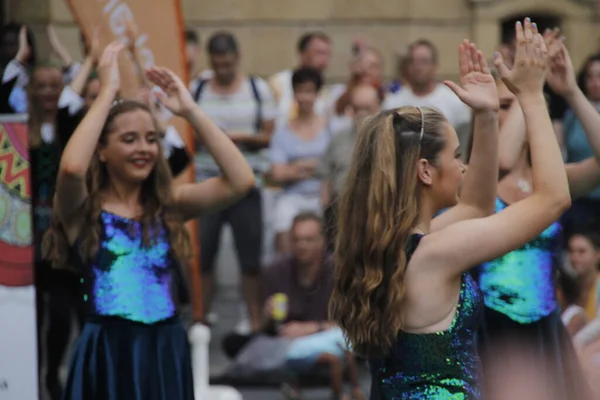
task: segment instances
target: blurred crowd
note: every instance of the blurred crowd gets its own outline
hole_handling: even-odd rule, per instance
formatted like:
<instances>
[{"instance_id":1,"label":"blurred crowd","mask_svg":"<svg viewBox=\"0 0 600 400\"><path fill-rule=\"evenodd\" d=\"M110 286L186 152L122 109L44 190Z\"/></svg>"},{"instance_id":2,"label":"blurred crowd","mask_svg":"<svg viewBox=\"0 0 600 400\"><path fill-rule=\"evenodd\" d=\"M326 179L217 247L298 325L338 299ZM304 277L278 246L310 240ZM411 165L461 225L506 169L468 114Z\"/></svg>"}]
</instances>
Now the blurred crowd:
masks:
<instances>
[{"instance_id":1,"label":"blurred crowd","mask_svg":"<svg viewBox=\"0 0 600 400\"><path fill-rule=\"evenodd\" d=\"M191 78L188 88L201 108L238 146L255 172L257 184L252 192L236 204L200 219L199 230L203 291L206 325L218 324L218 315L212 311L217 284L215 270L224 225L231 228L241 278L240 293L246 308L237 328L221 340L225 352L233 361L226 374L237 379L284 382L284 393L291 398L299 396L303 381L324 377L337 397L342 396L345 376L349 377L353 398L362 399L357 375L362 360L355 360L346 347L341 331L328 321L327 307L331 291L332 251L336 225L335 204L348 173L358 123L380 111L409 105L439 109L458 132L464 161L469 151L472 112L438 77L439 53L435 45L427 39L416 40L397 61L394 80L386 81L383 75L384 59L376 44L358 40L351 43L335 43L323 32L305 32L295 44L298 63L267 78L249 74L242 67L242 51L234 34L222 30L204 39L191 30L185 32L187 60ZM41 153L39 164L31 167L36 219L33 236L37 254L41 236L51 222L51 199L44 199L45 188L53 184L52 160L60 156L47 144L66 141L97 96L101 87L94 71L102 50L95 36L80 39L86 58L75 61L50 25L47 32L55 57L52 63L38 59L35 37L26 26L14 23L1 28L0 67L3 75L0 90L0 114L28 114L30 149ZM577 198L562 219L561 249L556 253L557 291L564 323L587 370L596 374L600 367L600 183ZM36 266L38 292L38 318L44 374L42 382L52 398L59 398L61 387L58 371L67 349L73 311L82 320L75 287L77 278L68 271L54 272L40 260ZM193 164L197 181L220 175L220 169L200 142L193 149L187 149L179 133L169 122L171 117L157 100L157 90L140 74L138 99L148 104L162 127L163 143L174 176ZM546 92L550 115L567 163L579 163L600 153L592 149L583 125L568 102L548 84ZM591 54L579 68L577 84L600 113L600 54ZM334 46L353 46L346 83L329 84L325 79ZM501 133L515 129L513 114L519 112L514 96L498 80ZM509 40L497 46L508 66L514 59L515 43ZM140 67L135 47L136 28L128 27L130 59ZM531 190L527 177L516 177L516 186L525 193ZM293 364L293 375L278 367Z\"/></svg>"}]
</instances>

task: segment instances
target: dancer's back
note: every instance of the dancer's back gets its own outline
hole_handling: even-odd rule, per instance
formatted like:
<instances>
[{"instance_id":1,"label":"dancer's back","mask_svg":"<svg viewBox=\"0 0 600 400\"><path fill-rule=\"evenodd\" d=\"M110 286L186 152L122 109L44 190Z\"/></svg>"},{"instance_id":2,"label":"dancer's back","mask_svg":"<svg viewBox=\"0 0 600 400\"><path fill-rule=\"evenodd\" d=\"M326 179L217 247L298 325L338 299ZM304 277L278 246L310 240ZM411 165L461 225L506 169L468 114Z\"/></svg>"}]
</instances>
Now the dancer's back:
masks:
<instances>
[{"instance_id":1,"label":"dancer's back","mask_svg":"<svg viewBox=\"0 0 600 400\"><path fill-rule=\"evenodd\" d=\"M449 328L444 331L420 334L401 332L389 355L383 358L374 358L369 360L371 371L371 400L416 398L444 399L462 395L466 398L479 398L480 394L477 384L479 380L478 374L479 362L475 345L475 333L478 327L482 305L482 296L470 274L463 274L459 298L454 317ZM423 235L413 233L410 247L407 251L407 259L409 260Z\"/></svg>"}]
</instances>

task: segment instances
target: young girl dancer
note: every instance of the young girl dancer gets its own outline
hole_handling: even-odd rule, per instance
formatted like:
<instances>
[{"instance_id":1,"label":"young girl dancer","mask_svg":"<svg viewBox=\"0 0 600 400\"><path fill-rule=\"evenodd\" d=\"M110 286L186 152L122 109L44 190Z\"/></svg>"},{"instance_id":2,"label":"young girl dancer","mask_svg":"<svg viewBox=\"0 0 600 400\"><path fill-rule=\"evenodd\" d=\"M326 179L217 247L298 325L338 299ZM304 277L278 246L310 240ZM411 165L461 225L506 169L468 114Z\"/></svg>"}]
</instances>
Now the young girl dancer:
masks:
<instances>
[{"instance_id":1,"label":"young girl dancer","mask_svg":"<svg viewBox=\"0 0 600 400\"><path fill-rule=\"evenodd\" d=\"M549 362L544 363L557 388L564 398L578 398L575 393L580 389L579 372L569 336L562 323L556 295L555 272L561 256L561 226L556 220L534 240L515 250L483 264L474 273L484 296L484 317L478 335L479 350L484 362L484 369L488 367L488 361L495 362L501 345L513 345L516 340L535 346L537 353ZM526 139L526 124L519 98L510 93L502 82L497 82L501 104L510 110L500 117L499 161L502 177L498 185L496 204L497 213L531 195L533 184L531 180L533 172L528 158L530 153ZM568 53L558 36L558 32L553 32L547 43L551 54L550 71L547 81L553 91L566 99L573 111L581 120L592 145L600 139L600 116L578 88ZM597 159L592 157L578 163L570 163L565 166L571 196L575 199L587 193L600 184L600 167ZM600 145L595 150L600 159Z\"/></svg>"},{"instance_id":2,"label":"young girl dancer","mask_svg":"<svg viewBox=\"0 0 600 400\"><path fill-rule=\"evenodd\" d=\"M55 206L63 231L50 231L46 245L46 253L56 266L70 265L66 260L70 255L80 265L82 290L88 316L74 352L65 393L65 399L91 399L114 400L146 399L177 400L194 398L189 346L184 328L178 318L175 291L178 270L188 254L189 240L183 222L204 212L236 200L248 192L255 184L252 171L237 148L198 108L181 80L168 70L156 67L148 71L148 77L166 93L161 100L170 111L188 120L223 171L223 176L200 183L174 186L167 162L163 157L156 125L147 106L135 101L113 102L120 86L117 58L123 46L114 42L105 49L98 68L101 85L101 92L64 149L58 175Z\"/></svg>"},{"instance_id":3,"label":"young girl dancer","mask_svg":"<svg viewBox=\"0 0 600 400\"><path fill-rule=\"evenodd\" d=\"M354 351L369 357L372 377L371 399L417 399L480 398L475 332L479 322L482 298L473 279L466 272L474 265L502 254L529 241L560 216L571 203L559 146L554 138L542 91L546 71L547 53L542 37L534 34L528 18L524 26L517 24L517 61L513 70L503 69L503 77L522 103L526 118L534 172L534 193L529 198L486 218L477 218L492 214L497 180L497 92L483 55L471 44L463 43L460 48L461 87L448 83L461 99L475 110L475 140L471 164L458 199L464 167L457 152L459 145L456 133L440 114L429 109L405 108L384 112L365 123L358 137L348 181L341 202L331 314L345 332ZM457 205L434 219L441 208Z\"/></svg>"}]
</instances>

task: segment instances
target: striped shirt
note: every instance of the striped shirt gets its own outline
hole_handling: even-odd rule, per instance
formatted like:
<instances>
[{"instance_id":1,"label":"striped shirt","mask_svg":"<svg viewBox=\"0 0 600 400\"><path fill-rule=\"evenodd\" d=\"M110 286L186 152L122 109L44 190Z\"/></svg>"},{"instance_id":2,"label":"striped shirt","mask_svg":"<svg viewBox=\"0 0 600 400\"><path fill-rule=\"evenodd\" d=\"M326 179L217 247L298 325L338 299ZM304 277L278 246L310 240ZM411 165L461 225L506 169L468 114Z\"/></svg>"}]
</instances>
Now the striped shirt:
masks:
<instances>
[{"instance_id":1,"label":"striped shirt","mask_svg":"<svg viewBox=\"0 0 600 400\"><path fill-rule=\"evenodd\" d=\"M204 85L198 103L207 116L226 133L256 135L256 122L258 102L253 92L250 81L248 78L240 87L236 93L230 94L220 94L213 91L209 81ZM255 77L256 86L261 102L261 121L267 121L274 120L277 116L277 109L271 89L263 79ZM219 168L206 149L200 148L195 154L195 165L197 181L222 174ZM256 172L266 172L269 166L268 153L266 149L261 151L242 151L251 166ZM195 94L200 80L195 80L190 87L190 91Z\"/></svg>"}]
</instances>

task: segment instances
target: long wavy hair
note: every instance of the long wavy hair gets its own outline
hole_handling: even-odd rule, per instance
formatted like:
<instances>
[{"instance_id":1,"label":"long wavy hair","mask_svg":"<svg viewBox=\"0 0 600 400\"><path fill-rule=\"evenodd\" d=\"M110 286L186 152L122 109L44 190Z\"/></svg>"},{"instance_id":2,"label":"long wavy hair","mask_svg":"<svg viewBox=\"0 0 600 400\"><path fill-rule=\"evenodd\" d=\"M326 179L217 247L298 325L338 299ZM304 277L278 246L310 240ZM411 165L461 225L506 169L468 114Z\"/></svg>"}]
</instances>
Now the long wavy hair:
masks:
<instances>
[{"instance_id":1,"label":"long wavy hair","mask_svg":"<svg viewBox=\"0 0 600 400\"><path fill-rule=\"evenodd\" d=\"M140 219L143 235L143 244L150 247L157 238L159 231L155 229L157 222L163 221L175 256L181 263L191 256L191 248L189 236L181 216L173 207L172 188L172 175L167 162L162 153L162 147L159 142L159 155L155 166L148 178L142 183L141 198L143 213ZM109 177L105 166L100 160L97 151L92 160L86 176L86 184L88 196L80 209L80 217L83 222L76 249L80 259L84 264L92 261L98 251L101 234L101 228L100 215L102 210L101 193L109 186ZM78 263L72 261L73 249L69 243L62 224L55 211L51 227L45 235L42 246L43 256L58 268L70 268ZM106 146L108 138L113 129L114 121L119 115L140 110L151 113L147 105L137 101L127 100L115 104L110 110L102 131L99 141L99 146Z\"/></svg>"},{"instance_id":2,"label":"long wavy hair","mask_svg":"<svg viewBox=\"0 0 600 400\"><path fill-rule=\"evenodd\" d=\"M347 340L354 352L367 357L383 356L390 348L403 326L401 314L405 291L404 284L404 275L407 264L406 250L413 230L419 222L420 209L419 205L420 185L417 174L417 164L420 159L425 159L436 166L438 153L445 147L444 133L447 121L439 112L426 108L422 108L424 135L420 141L421 114L418 108L404 107L396 110L386 111L364 121L359 128L348 178L340 198L335 253L334 287L329 307L330 316L343 330Z\"/></svg>"}]
</instances>

